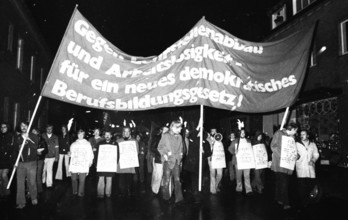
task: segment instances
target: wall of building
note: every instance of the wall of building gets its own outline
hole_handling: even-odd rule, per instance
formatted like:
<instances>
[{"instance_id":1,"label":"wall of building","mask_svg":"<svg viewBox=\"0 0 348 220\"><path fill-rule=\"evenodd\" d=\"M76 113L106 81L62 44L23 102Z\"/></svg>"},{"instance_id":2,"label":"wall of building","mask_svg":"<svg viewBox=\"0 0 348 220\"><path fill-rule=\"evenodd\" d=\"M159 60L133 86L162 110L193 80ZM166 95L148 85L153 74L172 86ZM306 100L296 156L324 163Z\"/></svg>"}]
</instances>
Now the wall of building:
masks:
<instances>
[{"instance_id":1,"label":"wall of building","mask_svg":"<svg viewBox=\"0 0 348 220\"><path fill-rule=\"evenodd\" d=\"M306 94L312 93L312 96L315 97L315 91L326 89L327 90L338 89L342 92L338 96L338 111L339 133L341 145L341 154L348 154L348 114L346 114L348 107L348 85L347 81L348 77L348 54L344 55L340 55L340 35L339 26L340 22L348 18L348 1L332 0L317 0L314 4L292 17L288 15L286 21L272 31L265 41L272 41L286 36L302 28L308 28L316 22L318 22L318 26L314 43L313 52L316 59L316 64L309 68L299 99L305 98ZM292 0L284 1L291 9ZM271 118L271 116L265 116L264 121ZM320 51L323 47L327 47L325 51ZM317 95L316 99L324 98ZM292 107L295 109L297 104Z\"/></svg>"},{"instance_id":2,"label":"wall of building","mask_svg":"<svg viewBox=\"0 0 348 220\"><path fill-rule=\"evenodd\" d=\"M0 94L0 115L1 121L9 122L11 126L15 127L18 122L22 120L29 121L33 113L34 108L40 94L42 85L47 75L52 59L48 47L40 34L28 10L20 0L2 0L0 3ZM34 126L38 126L38 121L45 123L48 121L44 118L39 118L47 109L46 105L42 105L38 112L38 117L35 121ZM17 65L19 60L22 65Z\"/></svg>"}]
</instances>

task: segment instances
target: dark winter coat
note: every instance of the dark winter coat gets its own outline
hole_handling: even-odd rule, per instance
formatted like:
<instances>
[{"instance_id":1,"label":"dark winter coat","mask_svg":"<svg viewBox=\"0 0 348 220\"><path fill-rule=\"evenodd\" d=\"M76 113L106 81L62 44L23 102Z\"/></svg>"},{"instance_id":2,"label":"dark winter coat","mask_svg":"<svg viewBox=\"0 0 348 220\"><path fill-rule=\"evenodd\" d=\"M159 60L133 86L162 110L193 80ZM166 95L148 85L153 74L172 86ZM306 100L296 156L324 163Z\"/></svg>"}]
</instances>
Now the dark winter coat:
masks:
<instances>
[{"instance_id":1,"label":"dark winter coat","mask_svg":"<svg viewBox=\"0 0 348 220\"><path fill-rule=\"evenodd\" d=\"M13 147L14 139L12 134L7 132L8 133L1 133L0 136L0 169L9 169L11 166L11 159L13 152Z\"/></svg>"}]
</instances>

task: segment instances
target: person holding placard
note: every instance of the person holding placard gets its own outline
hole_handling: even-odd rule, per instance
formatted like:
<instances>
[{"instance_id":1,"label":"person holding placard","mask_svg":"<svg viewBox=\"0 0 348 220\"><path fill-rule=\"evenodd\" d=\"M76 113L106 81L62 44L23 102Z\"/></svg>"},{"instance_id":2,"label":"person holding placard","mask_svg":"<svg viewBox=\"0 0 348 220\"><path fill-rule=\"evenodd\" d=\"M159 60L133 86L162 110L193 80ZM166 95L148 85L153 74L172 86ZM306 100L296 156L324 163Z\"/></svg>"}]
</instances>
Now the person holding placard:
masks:
<instances>
[{"instance_id":1,"label":"person holding placard","mask_svg":"<svg viewBox=\"0 0 348 220\"><path fill-rule=\"evenodd\" d=\"M233 183L235 181L236 177L236 162L235 151L235 147L234 147L236 143L236 134L235 132L231 132L229 138L230 142L227 151L229 152L231 159L232 160L228 161L228 168L230 181Z\"/></svg>"},{"instance_id":2,"label":"person holding placard","mask_svg":"<svg viewBox=\"0 0 348 220\"><path fill-rule=\"evenodd\" d=\"M129 197L134 191L134 184L136 176L135 167L139 166L138 154L139 150L138 142L131 136L131 131L130 127L123 127L122 134L122 138L119 138L117 141L119 145L119 151L118 158L119 156L119 161L117 169L117 173L119 173L119 180L120 196L124 196L128 195Z\"/></svg>"},{"instance_id":3,"label":"person holding placard","mask_svg":"<svg viewBox=\"0 0 348 220\"><path fill-rule=\"evenodd\" d=\"M264 189L264 172L266 167L267 169L268 165L268 159L265 141L265 136L264 134L260 132L256 132L255 137L255 139L253 143L253 149L255 157L255 168L253 173L254 173L251 183L253 190L259 194L262 194Z\"/></svg>"},{"instance_id":4,"label":"person holding placard","mask_svg":"<svg viewBox=\"0 0 348 220\"><path fill-rule=\"evenodd\" d=\"M293 172L297 158L297 151L294 136L297 132L298 127L296 123L290 123L285 129L279 130L274 134L271 144L272 155L272 159L271 170L275 172L275 199L278 204L282 206L284 210L290 209L291 208L289 200L289 193L288 193L290 177Z\"/></svg>"},{"instance_id":5,"label":"person holding placard","mask_svg":"<svg viewBox=\"0 0 348 220\"><path fill-rule=\"evenodd\" d=\"M182 127L181 120L176 120L171 122L170 128L169 132L163 134L158 146L158 150L161 155L161 159L163 163L163 171L164 193L163 198L168 201L171 197L170 188L170 183L173 174L174 179L175 197L175 203L182 203L183 199L181 184L180 177L180 165L182 160L183 154L183 140L180 134Z\"/></svg>"},{"instance_id":6,"label":"person holding placard","mask_svg":"<svg viewBox=\"0 0 348 220\"><path fill-rule=\"evenodd\" d=\"M309 140L309 134L307 130L302 130L300 133L301 142L296 142L296 146L299 154L299 158L296 162L296 170L298 185L298 189L300 200L300 204L301 208L308 206L310 192L314 188L316 175L315 170L315 164L319 157L318 148L314 142Z\"/></svg>"},{"instance_id":7,"label":"person holding placard","mask_svg":"<svg viewBox=\"0 0 348 220\"><path fill-rule=\"evenodd\" d=\"M73 191L73 195L77 195L80 197L84 197L85 187L85 180L91 166L93 162L94 155L93 153L91 144L85 139L85 132L83 129L79 129L77 133L77 140L71 144L70 149L70 153L71 159L69 169L71 173L72 187Z\"/></svg>"},{"instance_id":8,"label":"person holding placard","mask_svg":"<svg viewBox=\"0 0 348 220\"><path fill-rule=\"evenodd\" d=\"M241 128L240 133L240 137L234 141L233 140L231 148L231 153L236 156L236 192L241 194L243 190L243 186L242 179L244 175L244 181L245 193L249 196L253 194L250 182L250 169L255 167L255 164L253 152L250 140L246 138L246 132L244 128Z\"/></svg>"},{"instance_id":9,"label":"person holding placard","mask_svg":"<svg viewBox=\"0 0 348 220\"><path fill-rule=\"evenodd\" d=\"M222 174L223 170L226 166L226 162L224 148L222 143L221 140L216 140L214 136L218 133L217 132L216 128L212 128L211 127L209 136L210 135L207 140L210 144L212 155L208 158L208 162L210 173L210 193L215 194L219 192L220 192L220 190L219 185L222 178Z\"/></svg>"},{"instance_id":10,"label":"person holding placard","mask_svg":"<svg viewBox=\"0 0 348 220\"><path fill-rule=\"evenodd\" d=\"M112 180L115 174L117 166L117 155L118 143L114 140L112 140L112 134L110 130L105 130L104 133L104 140L98 143L97 152L97 175L99 176L97 188L97 197L100 198L104 198L104 196L109 197L111 196L112 188ZM110 160L111 159L110 163L108 164L102 164L103 162L108 161ZM109 149L110 147L114 147L114 149ZM109 169L109 172L104 170ZM101 151L103 151L103 154L101 154ZM102 168L101 165L105 165ZM103 170L104 172L100 171Z\"/></svg>"},{"instance_id":11,"label":"person holding placard","mask_svg":"<svg viewBox=\"0 0 348 220\"><path fill-rule=\"evenodd\" d=\"M91 144L94 155L93 167L92 168L94 169L91 169L92 173L93 174L94 174L96 166L96 162L97 158L96 154L97 152L98 143L103 140L103 137L101 136L101 132L100 128L94 128L93 132L93 136L88 139L88 140L90 143Z\"/></svg>"}]
</instances>

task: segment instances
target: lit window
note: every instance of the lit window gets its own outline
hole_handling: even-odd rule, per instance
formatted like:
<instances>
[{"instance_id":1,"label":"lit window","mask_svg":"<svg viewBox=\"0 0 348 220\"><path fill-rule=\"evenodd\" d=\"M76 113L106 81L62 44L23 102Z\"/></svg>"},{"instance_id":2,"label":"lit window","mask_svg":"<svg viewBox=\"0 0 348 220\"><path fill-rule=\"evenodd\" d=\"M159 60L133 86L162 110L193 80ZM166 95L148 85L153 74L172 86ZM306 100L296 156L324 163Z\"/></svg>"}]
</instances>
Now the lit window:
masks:
<instances>
[{"instance_id":1,"label":"lit window","mask_svg":"<svg viewBox=\"0 0 348 220\"><path fill-rule=\"evenodd\" d=\"M20 38L18 39L17 54L17 59L16 68L20 70L21 71L22 71L23 65L23 54L24 40Z\"/></svg>"},{"instance_id":2,"label":"lit window","mask_svg":"<svg viewBox=\"0 0 348 220\"><path fill-rule=\"evenodd\" d=\"M281 24L285 21L286 21L286 5L283 5L281 8L272 14L272 29L274 29L275 28Z\"/></svg>"},{"instance_id":3,"label":"lit window","mask_svg":"<svg viewBox=\"0 0 348 220\"><path fill-rule=\"evenodd\" d=\"M312 51L310 55L311 56L310 59L310 67L316 66L317 62L317 58L316 47L314 44L313 47Z\"/></svg>"},{"instance_id":4,"label":"lit window","mask_svg":"<svg viewBox=\"0 0 348 220\"><path fill-rule=\"evenodd\" d=\"M294 15L296 14L311 4L317 0L292 0L293 2L293 11Z\"/></svg>"},{"instance_id":5,"label":"lit window","mask_svg":"<svg viewBox=\"0 0 348 220\"><path fill-rule=\"evenodd\" d=\"M344 55L348 53L348 36L347 32L348 28L348 19L346 19L346 20L340 23L340 46L341 44L340 51L340 55Z\"/></svg>"},{"instance_id":6,"label":"lit window","mask_svg":"<svg viewBox=\"0 0 348 220\"><path fill-rule=\"evenodd\" d=\"M30 71L30 81L35 81L35 77L36 65L36 56L32 55L34 56L31 56Z\"/></svg>"},{"instance_id":7,"label":"lit window","mask_svg":"<svg viewBox=\"0 0 348 220\"><path fill-rule=\"evenodd\" d=\"M13 51L13 40L14 32L14 28L13 24L11 24L9 25L8 34L8 39L7 50L11 52Z\"/></svg>"}]
</instances>

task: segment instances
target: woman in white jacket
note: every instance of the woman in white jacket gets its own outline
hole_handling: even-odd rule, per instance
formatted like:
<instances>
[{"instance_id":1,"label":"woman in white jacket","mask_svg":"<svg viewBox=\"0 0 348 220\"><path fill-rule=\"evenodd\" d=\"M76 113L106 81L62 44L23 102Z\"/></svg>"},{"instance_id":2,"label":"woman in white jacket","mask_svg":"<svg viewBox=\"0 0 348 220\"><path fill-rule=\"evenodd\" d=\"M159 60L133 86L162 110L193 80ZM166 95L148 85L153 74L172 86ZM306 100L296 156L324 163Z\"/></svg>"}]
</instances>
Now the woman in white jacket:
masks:
<instances>
[{"instance_id":1,"label":"woman in white jacket","mask_svg":"<svg viewBox=\"0 0 348 220\"><path fill-rule=\"evenodd\" d=\"M309 135L307 130L302 130L300 134L301 138L301 141L296 143L297 148L299 156L299 158L296 162L296 170L298 181L298 189L300 201L300 206L303 207L307 206L309 197L311 191L315 185L315 180L316 176L315 171L315 164L319 157L319 153L317 147L315 143L309 140Z\"/></svg>"},{"instance_id":2,"label":"woman in white jacket","mask_svg":"<svg viewBox=\"0 0 348 220\"><path fill-rule=\"evenodd\" d=\"M84 195L85 179L89 171L90 166L92 165L94 156L91 144L84 138L85 134L85 130L79 129L77 134L78 138L75 142L71 144L70 149L71 160L70 163L69 170L71 173L72 184L73 194L83 198Z\"/></svg>"}]
</instances>

